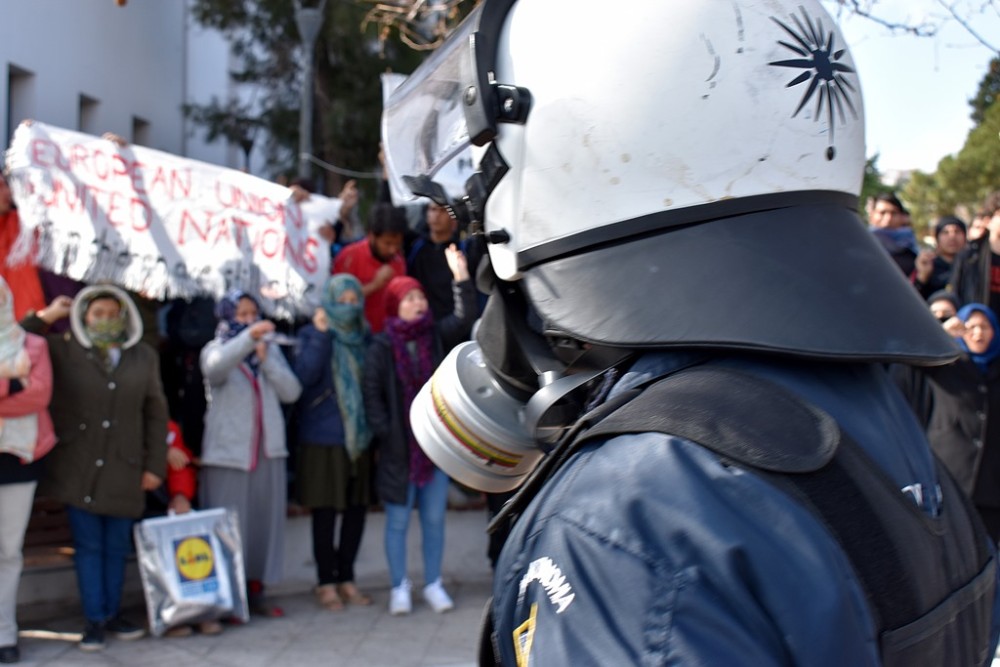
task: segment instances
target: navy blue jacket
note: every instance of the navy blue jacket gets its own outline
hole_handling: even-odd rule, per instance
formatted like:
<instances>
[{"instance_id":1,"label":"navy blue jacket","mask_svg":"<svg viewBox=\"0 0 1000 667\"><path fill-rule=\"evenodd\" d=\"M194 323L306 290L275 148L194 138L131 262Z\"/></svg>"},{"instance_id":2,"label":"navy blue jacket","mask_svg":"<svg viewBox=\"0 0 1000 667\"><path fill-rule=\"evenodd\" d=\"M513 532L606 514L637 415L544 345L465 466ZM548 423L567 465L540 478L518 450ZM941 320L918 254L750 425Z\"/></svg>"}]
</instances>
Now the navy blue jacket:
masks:
<instances>
[{"instance_id":1,"label":"navy blue jacket","mask_svg":"<svg viewBox=\"0 0 1000 667\"><path fill-rule=\"evenodd\" d=\"M332 337L329 333L318 331L312 323L302 327L298 333L295 359L293 369L302 386L302 393L296 405L298 440L302 444L344 447L345 438L343 424L332 376Z\"/></svg>"},{"instance_id":2,"label":"navy blue jacket","mask_svg":"<svg viewBox=\"0 0 1000 667\"><path fill-rule=\"evenodd\" d=\"M656 432L616 437L586 445L550 479L514 526L497 565L493 609L503 665L744 665L877 666L880 662L874 623L861 586L842 547L814 514L756 474L721 461L718 455L690 441ZM901 490L909 486L916 506L930 516L937 512L935 467L919 424L883 369L878 365L787 364L731 359L708 362L727 364L775 382L828 412ZM613 393L665 374L685 361L680 354L648 354L620 380ZM993 638L995 646L1000 608L994 603Z\"/></svg>"}]
</instances>

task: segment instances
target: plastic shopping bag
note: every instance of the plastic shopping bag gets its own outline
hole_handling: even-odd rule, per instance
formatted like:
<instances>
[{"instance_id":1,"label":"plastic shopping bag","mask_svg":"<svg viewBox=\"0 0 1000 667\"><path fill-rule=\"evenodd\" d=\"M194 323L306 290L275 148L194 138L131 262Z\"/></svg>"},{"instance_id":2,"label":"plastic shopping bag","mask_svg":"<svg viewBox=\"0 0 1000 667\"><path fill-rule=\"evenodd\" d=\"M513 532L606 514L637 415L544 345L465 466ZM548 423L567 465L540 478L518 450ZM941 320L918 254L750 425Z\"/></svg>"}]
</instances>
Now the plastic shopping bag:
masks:
<instances>
[{"instance_id":1,"label":"plastic shopping bag","mask_svg":"<svg viewBox=\"0 0 1000 667\"><path fill-rule=\"evenodd\" d=\"M150 631L159 637L170 627L231 616L247 622L249 616L244 577L242 547L237 518L233 512L222 508L218 508L148 519L138 522L134 529L140 575L146 600Z\"/></svg>"}]
</instances>

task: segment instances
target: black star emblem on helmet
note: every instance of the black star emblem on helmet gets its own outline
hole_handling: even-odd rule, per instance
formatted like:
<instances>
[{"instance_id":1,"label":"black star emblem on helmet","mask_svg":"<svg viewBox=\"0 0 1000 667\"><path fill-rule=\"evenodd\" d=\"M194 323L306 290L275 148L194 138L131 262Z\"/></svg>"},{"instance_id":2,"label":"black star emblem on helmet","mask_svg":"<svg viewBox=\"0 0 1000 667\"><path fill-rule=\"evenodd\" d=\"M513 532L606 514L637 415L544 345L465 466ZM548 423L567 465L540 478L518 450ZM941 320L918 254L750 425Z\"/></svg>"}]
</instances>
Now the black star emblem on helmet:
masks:
<instances>
[{"instance_id":1,"label":"black star emblem on helmet","mask_svg":"<svg viewBox=\"0 0 1000 667\"><path fill-rule=\"evenodd\" d=\"M791 15L794 28L776 18L770 17L793 41L778 40L779 44L801 57L785 60L770 62L771 66L784 67L804 70L785 85L787 89L809 81L809 84L792 116L796 116L815 97L815 120L826 117L829 127L831 145L827 151L827 159L833 159L835 152L833 146L835 117L839 116L841 124L847 121L845 109L857 120L858 115L851 98L856 89L848 79L847 75L856 75L856 70L841 61L846 52L846 48L838 48L834 30L826 31L820 19L813 21L803 7L801 21L798 15Z\"/></svg>"}]
</instances>

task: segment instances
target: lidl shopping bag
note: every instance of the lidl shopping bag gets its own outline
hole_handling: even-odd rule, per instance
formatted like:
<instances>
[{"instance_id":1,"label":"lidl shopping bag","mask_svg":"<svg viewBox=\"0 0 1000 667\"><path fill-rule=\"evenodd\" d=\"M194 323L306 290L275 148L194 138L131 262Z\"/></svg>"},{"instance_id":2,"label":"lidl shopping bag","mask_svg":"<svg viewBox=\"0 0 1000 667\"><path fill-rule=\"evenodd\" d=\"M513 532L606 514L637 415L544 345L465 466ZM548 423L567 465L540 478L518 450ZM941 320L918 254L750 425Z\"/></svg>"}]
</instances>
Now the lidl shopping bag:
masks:
<instances>
[{"instance_id":1,"label":"lidl shopping bag","mask_svg":"<svg viewBox=\"0 0 1000 667\"><path fill-rule=\"evenodd\" d=\"M237 518L233 512L222 508L217 508L143 520L135 525L135 537L140 573L147 605L150 631L160 637L169 627L231 616L248 622L249 616L244 577L242 547Z\"/></svg>"}]
</instances>

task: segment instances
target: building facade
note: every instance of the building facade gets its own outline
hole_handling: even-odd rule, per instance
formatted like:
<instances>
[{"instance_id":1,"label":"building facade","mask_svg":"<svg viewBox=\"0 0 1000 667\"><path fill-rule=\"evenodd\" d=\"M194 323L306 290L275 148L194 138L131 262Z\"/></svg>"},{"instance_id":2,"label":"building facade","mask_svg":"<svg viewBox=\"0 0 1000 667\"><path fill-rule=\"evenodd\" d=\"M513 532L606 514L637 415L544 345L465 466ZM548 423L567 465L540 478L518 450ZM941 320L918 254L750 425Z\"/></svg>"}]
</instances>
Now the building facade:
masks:
<instances>
[{"instance_id":1,"label":"building facade","mask_svg":"<svg viewBox=\"0 0 1000 667\"><path fill-rule=\"evenodd\" d=\"M187 0L129 0L119 7L117 0L4 0L0 12L0 126L5 148L18 124L26 118L99 136L109 130L133 143L223 166L243 168L242 150L221 140L208 144L203 132L184 117L183 104L230 98L241 94L228 75L233 59L227 40L219 32L203 29L191 19Z\"/></svg>"}]
</instances>

